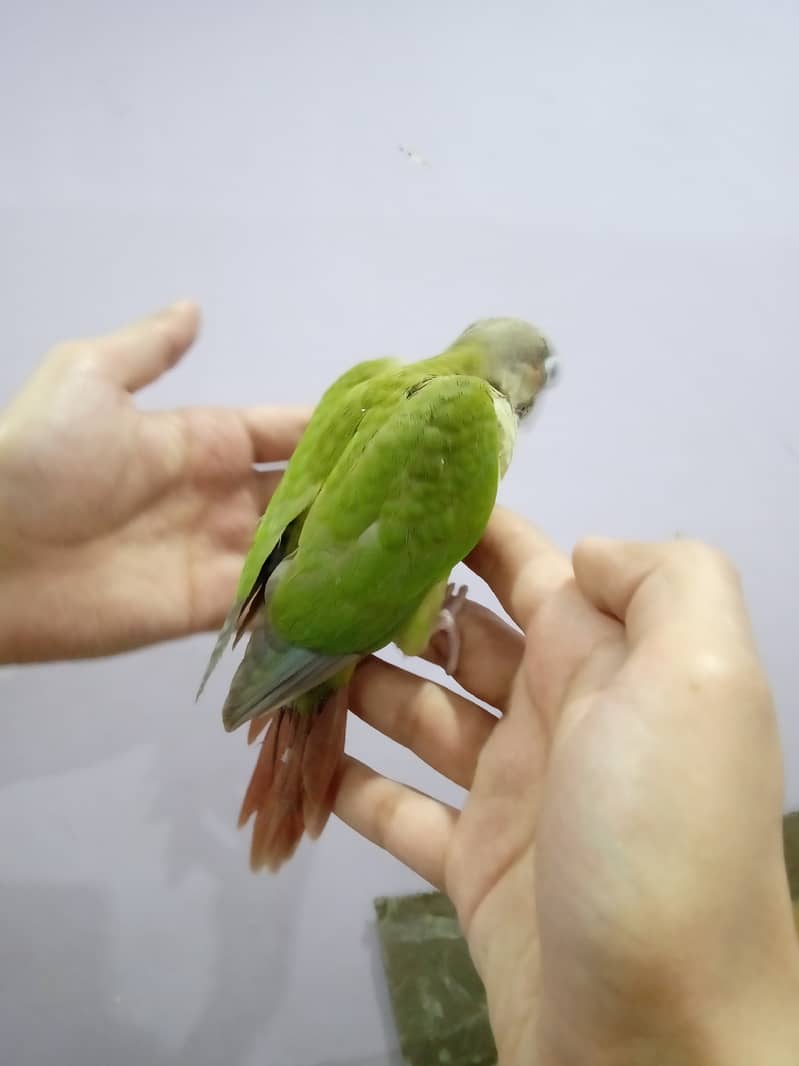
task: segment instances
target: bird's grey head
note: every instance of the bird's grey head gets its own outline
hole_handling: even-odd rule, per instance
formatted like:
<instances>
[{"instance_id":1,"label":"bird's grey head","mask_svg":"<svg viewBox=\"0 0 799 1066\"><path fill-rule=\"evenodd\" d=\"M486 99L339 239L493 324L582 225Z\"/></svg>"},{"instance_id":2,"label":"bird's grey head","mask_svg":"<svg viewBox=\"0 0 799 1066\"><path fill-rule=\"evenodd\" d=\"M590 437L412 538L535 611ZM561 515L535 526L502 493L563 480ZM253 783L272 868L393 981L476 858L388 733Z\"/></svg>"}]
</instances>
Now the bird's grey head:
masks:
<instances>
[{"instance_id":1,"label":"bird's grey head","mask_svg":"<svg viewBox=\"0 0 799 1066\"><path fill-rule=\"evenodd\" d=\"M503 317L481 319L468 327L455 344L467 343L479 346L485 358L485 379L506 397L518 417L523 418L531 409L539 393L554 378L555 366L554 356L546 339L534 326L520 319Z\"/></svg>"}]
</instances>

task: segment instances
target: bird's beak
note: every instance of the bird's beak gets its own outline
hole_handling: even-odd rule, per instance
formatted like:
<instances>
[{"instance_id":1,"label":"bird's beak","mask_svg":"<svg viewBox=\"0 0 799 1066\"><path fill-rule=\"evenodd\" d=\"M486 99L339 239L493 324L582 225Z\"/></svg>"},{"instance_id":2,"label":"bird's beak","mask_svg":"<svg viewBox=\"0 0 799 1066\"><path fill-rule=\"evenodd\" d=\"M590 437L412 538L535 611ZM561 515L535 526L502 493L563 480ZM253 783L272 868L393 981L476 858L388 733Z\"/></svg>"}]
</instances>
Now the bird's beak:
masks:
<instances>
[{"instance_id":1,"label":"bird's beak","mask_svg":"<svg viewBox=\"0 0 799 1066\"><path fill-rule=\"evenodd\" d=\"M560 377L561 369L559 360L555 352L551 351L544 361L545 384L548 387L556 384Z\"/></svg>"}]
</instances>

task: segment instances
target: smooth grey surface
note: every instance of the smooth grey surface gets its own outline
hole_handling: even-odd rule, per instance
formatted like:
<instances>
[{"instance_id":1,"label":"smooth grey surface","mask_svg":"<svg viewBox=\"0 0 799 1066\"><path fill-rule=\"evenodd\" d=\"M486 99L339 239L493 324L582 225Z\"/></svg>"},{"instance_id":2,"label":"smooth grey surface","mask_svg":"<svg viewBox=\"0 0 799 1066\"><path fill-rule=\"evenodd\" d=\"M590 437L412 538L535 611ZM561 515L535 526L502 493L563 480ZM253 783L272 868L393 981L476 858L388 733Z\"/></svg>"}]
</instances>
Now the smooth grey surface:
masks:
<instances>
[{"instance_id":1,"label":"smooth grey surface","mask_svg":"<svg viewBox=\"0 0 799 1066\"><path fill-rule=\"evenodd\" d=\"M563 379L522 441L501 498L548 529L567 548L586 531L657 537L683 532L722 544L740 565L779 704L792 803L799 803L796 622L799 458L797 338L799 334L799 142L796 123L798 7L719 1L701 5L579 2L339 4L0 3L0 403L55 340L104 330L183 294L199 298L207 315L202 339L186 363L141 398L143 404L314 400L333 375L357 358L388 352L429 354L478 315L516 312L547 328L562 354ZM3 1062L308 1066L381 1062L396 1052L371 914L372 897L422 888L418 879L335 823L276 880L248 874L246 837L233 826L252 760L241 737L224 735L217 715L229 664L198 709L191 703L210 637L102 663L0 671L0 1028ZM455 799L454 792L393 745L352 723L349 748L381 769Z\"/></svg>"}]
</instances>

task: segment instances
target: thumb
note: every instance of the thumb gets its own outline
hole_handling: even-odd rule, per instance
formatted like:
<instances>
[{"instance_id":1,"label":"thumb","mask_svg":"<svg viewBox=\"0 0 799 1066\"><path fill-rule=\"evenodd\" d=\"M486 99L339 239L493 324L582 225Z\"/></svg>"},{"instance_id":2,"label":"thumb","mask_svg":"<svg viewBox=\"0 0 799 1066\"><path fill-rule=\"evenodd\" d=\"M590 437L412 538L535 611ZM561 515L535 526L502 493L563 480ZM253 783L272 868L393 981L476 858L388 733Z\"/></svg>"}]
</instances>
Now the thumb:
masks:
<instances>
[{"instance_id":1,"label":"thumb","mask_svg":"<svg viewBox=\"0 0 799 1066\"><path fill-rule=\"evenodd\" d=\"M123 327L117 331L94 339L93 344L97 366L102 372L128 391L134 392L153 382L177 363L195 339L199 328L200 313L198 307L190 301L182 301Z\"/></svg>"},{"instance_id":2,"label":"thumb","mask_svg":"<svg viewBox=\"0 0 799 1066\"><path fill-rule=\"evenodd\" d=\"M615 617L626 625L630 639L635 642L644 634L662 626L677 624L684 628L718 629L734 622L737 628L747 618L737 572L723 554L708 545L683 539L664 543L629 542L603 538L589 538L580 542L573 551L573 565L576 581L583 594L600 610Z\"/></svg>"},{"instance_id":3,"label":"thumb","mask_svg":"<svg viewBox=\"0 0 799 1066\"><path fill-rule=\"evenodd\" d=\"M590 537L579 542L573 552L572 561L576 581L581 591L597 609L624 622L633 596L660 561L660 546L638 542L629 542L601 537Z\"/></svg>"}]
</instances>

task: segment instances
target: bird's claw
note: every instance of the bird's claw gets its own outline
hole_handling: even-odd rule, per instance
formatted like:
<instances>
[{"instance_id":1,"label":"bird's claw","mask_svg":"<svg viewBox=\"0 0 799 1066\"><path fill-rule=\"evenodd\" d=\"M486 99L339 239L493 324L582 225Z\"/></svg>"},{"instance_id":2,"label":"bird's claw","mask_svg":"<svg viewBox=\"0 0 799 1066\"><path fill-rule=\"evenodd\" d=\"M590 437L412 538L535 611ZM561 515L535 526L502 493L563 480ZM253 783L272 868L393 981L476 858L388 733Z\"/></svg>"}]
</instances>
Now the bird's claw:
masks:
<instances>
[{"instance_id":1,"label":"bird's claw","mask_svg":"<svg viewBox=\"0 0 799 1066\"><path fill-rule=\"evenodd\" d=\"M466 598L468 590L467 586L461 586L456 589L455 583L448 583L446 594L437 622L434 634L441 632L446 633L448 644L448 654L444 668L449 676L453 676L458 666L460 650L460 638L457 626L457 616Z\"/></svg>"}]
</instances>

